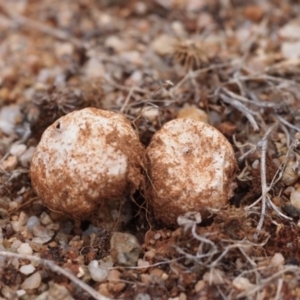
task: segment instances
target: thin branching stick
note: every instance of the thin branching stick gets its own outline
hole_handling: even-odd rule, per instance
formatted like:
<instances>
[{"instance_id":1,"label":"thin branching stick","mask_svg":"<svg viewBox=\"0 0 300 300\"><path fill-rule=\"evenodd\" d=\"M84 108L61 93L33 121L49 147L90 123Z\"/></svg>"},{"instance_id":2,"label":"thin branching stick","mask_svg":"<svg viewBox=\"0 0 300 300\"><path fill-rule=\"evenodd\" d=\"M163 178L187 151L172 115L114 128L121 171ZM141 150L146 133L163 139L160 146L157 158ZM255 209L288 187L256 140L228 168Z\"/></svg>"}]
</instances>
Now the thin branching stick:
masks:
<instances>
[{"instance_id":1,"label":"thin branching stick","mask_svg":"<svg viewBox=\"0 0 300 300\"><path fill-rule=\"evenodd\" d=\"M244 105L240 102L230 97L229 97L223 93L220 93L220 97L222 100L224 102L232 106L238 110L242 113L243 113L250 123L255 131L259 131L259 127L253 115L257 115L258 113L251 110Z\"/></svg>"},{"instance_id":2,"label":"thin branching stick","mask_svg":"<svg viewBox=\"0 0 300 300\"><path fill-rule=\"evenodd\" d=\"M184 83L192 78L195 78L199 76L200 74L208 72L215 69L219 69L231 66L233 64L227 63L223 63L219 64L215 64L211 65L208 67L203 68L193 71L189 72L176 84L172 90L173 93L175 93Z\"/></svg>"},{"instance_id":3,"label":"thin branching stick","mask_svg":"<svg viewBox=\"0 0 300 300\"><path fill-rule=\"evenodd\" d=\"M85 291L96 300L111 300L111 298L106 297L97 292L97 291L79 279L69 271L60 267L60 266L56 265L53 261L44 259L31 255L26 255L5 251L0 251L0 256L9 257L20 259L23 259L33 261L42 264L52 270L53 272L61 274L68 278L71 281Z\"/></svg>"},{"instance_id":4,"label":"thin branching stick","mask_svg":"<svg viewBox=\"0 0 300 300\"><path fill-rule=\"evenodd\" d=\"M276 115L276 118L282 123L288 127L297 131L298 132L300 132L300 128L290 123L286 120L280 116L278 115Z\"/></svg>"},{"instance_id":5,"label":"thin branching stick","mask_svg":"<svg viewBox=\"0 0 300 300\"><path fill-rule=\"evenodd\" d=\"M268 197L268 189L266 175L266 156L268 141L269 136L273 130L277 127L277 123L275 123L268 129L260 143L261 149L261 165L260 163L261 169L261 177L262 197L262 202L261 215L256 229L259 231L261 230L264 222L264 218L266 213L266 208Z\"/></svg>"},{"instance_id":6,"label":"thin branching stick","mask_svg":"<svg viewBox=\"0 0 300 300\"><path fill-rule=\"evenodd\" d=\"M242 298L248 296L257 292L263 289L264 287L275 279L286 273L290 272L299 273L300 269L298 266L288 265L287 266L283 266L283 268L271 276L261 281L261 284L257 285L256 284L253 288L241 293L238 296L237 294L237 298Z\"/></svg>"}]
</instances>

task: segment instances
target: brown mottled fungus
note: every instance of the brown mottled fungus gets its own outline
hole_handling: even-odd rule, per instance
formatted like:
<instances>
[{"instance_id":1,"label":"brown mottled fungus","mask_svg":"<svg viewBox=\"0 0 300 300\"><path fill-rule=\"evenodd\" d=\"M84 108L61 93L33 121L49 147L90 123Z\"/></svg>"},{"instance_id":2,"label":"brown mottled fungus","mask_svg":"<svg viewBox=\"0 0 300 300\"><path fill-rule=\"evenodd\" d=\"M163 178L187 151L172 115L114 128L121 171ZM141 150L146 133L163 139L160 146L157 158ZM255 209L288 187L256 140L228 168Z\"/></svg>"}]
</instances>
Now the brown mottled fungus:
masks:
<instances>
[{"instance_id":1,"label":"brown mottled fungus","mask_svg":"<svg viewBox=\"0 0 300 300\"><path fill-rule=\"evenodd\" d=\"M134 192L140 185L143 179L141 172L143 155L143 148L129 122L125 117L117 113L91 108L86 108L71 113L59 119L45 131L33 156L30 169L30 173L33 187L46 206L55 211L61 212L77 219L84 219L100 211L105 211L105 207L110 206L112 202Z\"/></svg>"},{"instance_id":2,"label":"brown mottled fungus","mask_svg":"<svg viewBox=\"0 0 300 300\"><path fill-rule=\"evenodd\" d=\"M148 201L156 219L168 226L172 226L176 225L178 216L190 211L194 211L201 212L203 219L208 215L207 208L220 208L224 206L228 203L229 198L233 196L233 190L235 186L234 180L237 165L233 149L231 145L223 135L216 129L208 124L190 119L176 119L164 125L153 137L150 144L146 150L146 154L148 161L148 174L149 178L148 191Z\"/></svg>"}]
</instances>

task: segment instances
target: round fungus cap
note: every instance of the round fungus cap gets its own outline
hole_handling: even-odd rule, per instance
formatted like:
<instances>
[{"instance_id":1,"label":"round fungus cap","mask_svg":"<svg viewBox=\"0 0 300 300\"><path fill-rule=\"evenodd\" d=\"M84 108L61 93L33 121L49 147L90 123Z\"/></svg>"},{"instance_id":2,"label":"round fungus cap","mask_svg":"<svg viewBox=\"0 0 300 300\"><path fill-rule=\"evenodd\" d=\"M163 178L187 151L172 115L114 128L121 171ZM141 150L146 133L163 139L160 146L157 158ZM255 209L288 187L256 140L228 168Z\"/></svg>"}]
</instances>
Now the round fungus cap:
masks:
<instances>
[{"instance_id":1,"label":"round fungus cap","mask_svg":"<svg viewBox=\"0 0 300 300\"><path fill-rule=\"evenodd\" d=\"M76 219L84 219L102 209L105 205L132 193L139 187L143 179L142 172L143 148L129 121L121 114L94 108L86 108L71 113L59 119L44 132L31 161L30 173L33 187L46 206L52 210L64 213Z\"/></svg>"},{"instance_id":2,"label":"round fungus cap","mask_svg":"<svg viewBox=\"0 0 300 300\"><path fill-rule=\"evenodd\" d=\"M158 131L154 135L149 145L146 150L146 156L148 161L147 165L149 180L147 191L148 195L147 199L155 218L168 226L172 226L176 225L177 219L180 215L193 211L200 212L203 219L209 215L207 208L215 208L219 209L227 204L229 199L233 196L234 182L237 165L233 149L231 145L223 135L215 128L205 123L189 119L176 119L167 123Z\"/></svg>"}]
</instances>

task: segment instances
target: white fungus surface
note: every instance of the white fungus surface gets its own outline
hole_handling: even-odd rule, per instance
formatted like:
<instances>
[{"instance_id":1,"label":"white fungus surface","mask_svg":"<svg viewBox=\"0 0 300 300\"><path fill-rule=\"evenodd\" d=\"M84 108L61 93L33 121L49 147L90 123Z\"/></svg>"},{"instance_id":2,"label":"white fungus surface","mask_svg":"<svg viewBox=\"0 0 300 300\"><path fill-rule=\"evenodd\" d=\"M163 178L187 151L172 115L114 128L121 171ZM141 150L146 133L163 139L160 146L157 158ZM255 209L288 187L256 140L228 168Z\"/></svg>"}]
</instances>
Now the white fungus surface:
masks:
<instances>
[{"instance_id":1,"label":"white fungus surface","mask_svg":"<svg viewBox=\"0 0 300 300\"><path fill-rule=\"evenodd\" d=\"M234 180L236 167L236 162L233 150L231 145L223 135L215 128L207 124L190 119L176 119L164 125L153 137L146 151L148 162L148 171L150 182L148 190L149 194L149 203L153 210L155 218L161 221L167 225L175 225L178 216L190 211L195 211L200 212L204 218L207 213L207 208L220 208L227 204L228 199L233 195Z\"/></svg>"},{"instance_id":2,"label":"white fungus surface","mask_svg":"<svg viewBox=\"0 0 300 300\"><path fill-rule=\"evenodd\" d=\"M32 158L30 172L33 186L36 192L50 209L65 213L75 218L83 219L103 208L107 203L131 193L138 188L142 180L141 167L143 148L129 122L124 116L113 112L91 108L87 108L82 110L73 112L59 119L45 131L38 146Z\"/></svg>"}]
</instances>

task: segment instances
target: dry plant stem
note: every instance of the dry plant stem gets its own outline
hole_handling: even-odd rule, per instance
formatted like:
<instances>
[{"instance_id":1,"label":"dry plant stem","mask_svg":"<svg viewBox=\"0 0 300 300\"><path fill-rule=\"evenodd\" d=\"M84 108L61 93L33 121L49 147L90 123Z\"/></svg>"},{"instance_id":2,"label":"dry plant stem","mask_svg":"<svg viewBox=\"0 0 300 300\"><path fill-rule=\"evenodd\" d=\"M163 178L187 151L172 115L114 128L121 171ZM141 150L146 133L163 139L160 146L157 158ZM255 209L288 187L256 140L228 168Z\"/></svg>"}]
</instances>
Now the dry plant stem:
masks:
<instances>
[{"instance_id":1,"label":"dry plant stem","mask_svg":"<svg viewBox=\"0 0 300 300\"><path fill-rule=\"evenodd\" d=\"M16 24L27 27L32 30L37 30L45 34L47 34L61 40L66 40L71 42L75 45L79 47L83 47L83 42L76 38L72 37L67 33L62 30L53 28L42 23L37 21L35 21L25 17L18 14L14 11L10 9L7 5L2 2L0 2L0 7Z\"/></svg>"},{"instance_id":2,"label":"dry plant stem","mask_svg":"<svg viewBox=\"0 0 300 300\"><path fill-rule=\"evenodd\" d=\"M269 136L273 130L277 127L277 123L275 123L268 129L260 143L261 149L261 165L260 163L261 171L261 176L262 196L262 205L260 219L256 228L258 232L262 229L266 212L266 209L267 201L270 202L270 200L268 194L268 189L266 177L266 155L268 140ZM255 238L257 238L259 233L255 233Z\"/></svg>"},{"instance_id":3,"label":"dry plant stem","mask_svg":"<svg viewBox=\"0 0 300 300\"><path fill-rule=\"evenodd\" d=\"M238 159L240 162L244 160L247 156L255 152L257 148L257 146L251 143L246 143L242 144L236 140L235 136L233 136L233 141L235 146L239 149L241 149L241 152L242 154ZM244 152L243 148L245 147L251 147L249 148L251 149L246 152Z\"/></svg>"},{"instance_id":4,"label":"dry plant stem","mask_svg":"<svg viewBox=\"0 0 300 300\"><path fill-rule=\"evenodd\" d=\"M129 92L125 100L123 105L120 110L120 113L123 113L126 108L127 107L133 93L134 89L134 87L132 87Z\"/></svg>"},{"instance_id":5,"label":"dry plant stem","mask_svg":"<svg viewBox=\"0 0 300 300\"><path fill-rule=\"evenodd\" d=\"M265 73L256 73L258 74L253 74L246 76L242 76L238 78L239 81L268 81L278 83L288 83L292 85L298 85L298 83L292 80L282 78L264 74ZM232 84L237 82L237 79L230 79L232 80L227 81L226 84Z\"/></svg>"},{"instance_id":6,"label":"dry plant stem","mask_svg":"<svg viewBox=\"0 0 300 300\"><path fill-rule=\"evenodd\" d=\"M201 68L201 69L189 72L178 82L172 90L173 95L184 83L192 78L195 78L201 74L204 73L208 72L215 69L218 69L230 66L232 65L229 63L223 63L221 64L216 64L209 66L211 67Z\"/></svg>"},{"instance_id":7,"label":"dry plant stem","mask_svg":"<svg viewBox=\"0 0 300 300\"><path fill-rule=\"evenodd\" d=\"M283 279L281 278L279 278L278 281L276 294L274 298L274 300L279 300L281 299L280 294L282 289L283 283Z\"/></svg>"},{"instance_id":8,"label":"dry plant stem","mask_svg":"<svg viewBox=\"0 0 300 300\"><path fill-rule=\"evenodd\" d=\"M6 251L0 251L0 256L8 257L27 260L33 261L44 265L53 271L53 272L61 274L68 278L68 279L88 293L92 297L97 300L111 300L111 298L106 297L100 294L95 290L91 287L79 279L69 271L60 267L50 260L46 260L32 255L23 255Z\"/></svg>"},{"instance_id":9,"label":"dry plant stem","mask_svg":"<svg viewBox=\"0 0 300 300\"><path fill-rule=\"evenodd\" d=\"M29 204L38 199L38 197L34 197L30 199L24 203L23 202L20 206L9 212L8 217L15 213L25 206L29 205Z\"/></svg>"},{"instance_id":10,"label":"dry plant stem","mask_svg":"<svg viewBox=\"0 0 300 300\"><path fill-rule=\"evenodd\" d=\"M290 156L292 152L300 143L300 141L296 139L291 145L289 148L284 161L279 167L276 172L270 184L266 189L265 191L266 195L281 178L282 176ZM277 207L271 200L267 195L267 197L268 203L271 207L279 216L288 220L292 220L293 219L280 212L280 211ZM255 206L261 201L263 197L263 192L261 196L253 203L249 206L244 209L249 210ZM261 163L261 169L262 175L267 173L266 172L265 167L262 166L262 160ZM276 124L272 125L275 126L275 125Z\"/></svg>"},{"instance_id":11,"label":"dry plant stem","mask_svg":"<svg viewBox=\"0 0 300 300\"><path fill-rule=\"evenodd\" d=\"M226 255L230 250L235 249L239 249L242 254L245 255L246 260L253 266L256 266L255 262L250 259L243 250L241 251L242 248L248 249L249 247L254 245L259 246L264 245L266 242L259 244L252 243L246 240L238 241L231 240L233 241L221 240L224 242L229 242L233 244L226 246L222 252L217 258L217 259L213 261L210 265L207 266L210 268L216 268L218 264Z\"/></svg>"},{"instance_id":12,"label":"dry plant stem","mask_svg":"<svg viewBox=\"0 0 300 300\"><path fill-rule=\"evenodd\" d=\"M133 267L127 266L122 266L121 268L123 269L130 270L134 270L149 269L153 267L161 266L166 265L166 264L171 265L171 263L174 263L179 261L182 260L186 259L186 257L185 255L177 258L163 260L153 264L149 264L148 266L135 266L137 267L131 266ZM113 270L119 270L120 268L120 267L116 266L117 267L104 268L102 269Z\"/></svg>"},{"instance_id":13,"label":"dry plant stem","mask_svg":"<svg viewBox=\"0 0 300 300\"><path fill-rule=\"evenodd\" d=\"M286 143L287 147L290 147L291 143L291 137L289 132L286 126L282 123L281 124L278 118L277 120L279 121L280 125L280 126L286 137Z\"/></svg>"},{"instance_id":14,"label":"dry plant stem","mask_svg":"<svg viewBox=\"0 0 300 300\"><path fill-rule=\"evenodd\" d=\"M188 258L201 264L202 265L207 265L212 259L214 255L218 253L217 247L215 243L205 237L198 235L196 231L197 227L197 224L201 223L201 218L200 213L197 213L196 216L195 220L190 220L186 215L182 217L180 223L178 222L179 225L183 226L184 230L184 231L191 230L192 235L196 240L200 242L199 246L198 247L196 255L192 255L187 253L182 249L178 247L175 247L178 252ZM207 253L203 253L203 249L205 245L206 249L209 244L209 249ZM209 258L205 261L200 261L204 259L205 258Z\"/></svg>"},{"instance_id":15,"label":"dry plant stem","mask_svg":"<svg viewBox=\"0 0 300 300\"><path fill-rule=\"evenodd\" d=\"M198 222L194 222L190 220L186 220L186 222L183 222L179 225L183 226L185 231L190 229L193 237L200 242L195 256L185 252L182 248L176 247L176 248L179 253L203 266L205 266L211 270L217 268L223 258L233 249L238 249L245 258L253 268L257 269L257 264L248 256L244 250L246 250L253 246L263 247L267 241L268 237L265 241L259 244L253 243L245 239L240 241L228 240L221 240L222 243L230 243L229 245L225 246L222 252L219 251L216 244L208 238L201 236L196 232ZM209 246L208 252L204 252L204 248L208 248L206 247ZM220 254L214 260L213 259L216 254ZM202 260L206 258L205 262Z\"/></svg>"},{"instance_id":16,"label":"dry plant stem","mask_svg":"<svg viewBox=\"0 0 300 300\"><path fill-rule=\"evenodd\" d=\"M259 127L253 115L257 115L258 113L251 110L238 101L232 98L227 96L223 93L219 93L221 94L219 95L223 102L224 102L232 106L238 110L243 114L244 114L252 126L254 130L255 131L259 131Z\"/></svg>"},{"instance_id":17,"label":"dry plant stem","mask_svg":"<svg viewBox=\"0 0 300 300\"><path fill-rule=\"evenodd\" d=\"M300 270L298 266L288 265L284 266L283 265L282 269L277 272L271 276L266 279L261 281L261 284L257 285L256 284L253 288L241 293L237 295L237 298L242 298L253 294L258 292L264 288L267 284L271 282L275 279L284 274L288 272L299 273L300 273Z\"/></svg>"},{"instance_id":18,"label":"dry plant stem","mask_svg":"<svg viewBox=\"0 0 300 300\"><path fill-rule=\"evenodd\" d=\"M103 78L107 83L120 90L124 90L130 92L132 89L132 92L136 92L144 94L150 94L150 92L148 90L142 89L138 87L134 86L133 87L129 87L116 83L110 76L106 75L104 75Z\"/></svg>"},{"instance_id":19,"label":"dry plant stem","mask_svg":"<svg viewBox=\"0 0 300 300\"><path fill-rule=\"evenodd\" d=\"M288 127L292 129L298 131L296 132L300 132L300 128L290 123L280 116L278 115L276 115L276 118L282 123Z\"/></svg>"},{"instance_id":20,"label":"dry plant stem","mask_svg":"<svg viewBox=\"0 0 300 300\"><path fill-rule=\"evenodd\" d=\"M199 103L201 99L200 98L200 91L199 93L200 89L199 84L197 83L194 77L192 77L191 80L191 82L194 87L194 101L195 103Z\"/></svg>"},{"instance_id":21,"label":"dry plant stem","mask_svg":"<svg viewBox=\"0 0 300 300\"><path fill-rule=\"evenodd\" d=\"M222 92L224 92L230 97L234 99L238 100L242 102L251 104L255 106L262 107L272 108L276 106L276 105L277 104L264 101L255 102L255 101L249 99L244 96L239 95L231 91L224 87L221 88Z\"/></svg>"},{"instance_id":22,"label":"dry plant stem","mask_svg":"<svg viewBox=\"0 0 300 300\"><path fill-rule=\"evenodd\" d=\"M10 175L10 176L5 182L0 185L0 188L2 188L8 183L19 175L21 174L25 174L28 173L28 170L24 169L17 169L9 173L2 169L2 166L0 169L0 173L2 172L3 174Z\"/></svg>"}]
</instances>

